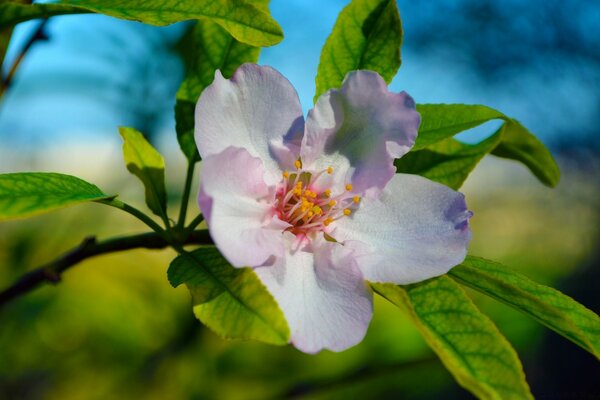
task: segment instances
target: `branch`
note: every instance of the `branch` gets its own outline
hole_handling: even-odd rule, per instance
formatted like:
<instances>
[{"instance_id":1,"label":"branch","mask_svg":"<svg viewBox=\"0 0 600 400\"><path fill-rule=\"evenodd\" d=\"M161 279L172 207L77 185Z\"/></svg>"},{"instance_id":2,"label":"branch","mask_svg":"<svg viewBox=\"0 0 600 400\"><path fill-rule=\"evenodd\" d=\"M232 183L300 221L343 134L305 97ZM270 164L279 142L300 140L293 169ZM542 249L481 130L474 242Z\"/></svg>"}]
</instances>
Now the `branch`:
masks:
<instances>
[{"instance_id":1,"label":"branch","mask_svg":"<svg viewBox=\"0 0 600 400\"><path fill-rule=\"evenodd\" d=\"M26 43L25 43L7 74L2 80L0 87L0 95L1 97L11 84L16 71L27 53L35 42L42 40L48 40L48 37L44 31L46 25L48 20L44 18L40 23L37 28Z\"/></svg>"},{"instance_id":2,"label":"branch","mask_svg":"<svg viewBox=\"0 0 600 400\"><path fill-rule=\"evenodd\" d=\"M31 291L46 282L55 284L59 282L62 274L66 270L84 260L98 255L140 248L153 249L162 249L172 245L157 233L147 233L107 240L98 243L95 237L89 237L83 240L81 244L54 260L38 268L26 273L11 286L0 293L0 307L12 300ZM206 245L214 243L206 230L199 230L192 233L180 241L180 245L202 244Z\"/></svg>"}]
</instances>

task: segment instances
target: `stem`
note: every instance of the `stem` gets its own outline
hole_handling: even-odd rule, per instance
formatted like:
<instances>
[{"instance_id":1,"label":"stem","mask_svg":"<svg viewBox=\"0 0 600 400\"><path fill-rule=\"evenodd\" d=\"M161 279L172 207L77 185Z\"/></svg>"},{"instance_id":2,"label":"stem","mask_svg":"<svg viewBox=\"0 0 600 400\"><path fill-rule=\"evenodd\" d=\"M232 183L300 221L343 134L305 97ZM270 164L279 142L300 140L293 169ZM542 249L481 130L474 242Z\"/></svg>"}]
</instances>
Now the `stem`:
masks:
<instances>
[{"instance_id":1,"label":"stem","mask_svg":"<svg viewBox=\"0 0 600 400\"><path fill-rule=\"evenodd\" d=\"M188 162L188 168L187 168L185 184L181 202L180 213L179 212L178 227L182 229L185 225L185 221L188 207L189 199L192 183L194 173L195 163L193 162Z\"/></svg>"},{"instance_id":2,"label":"stem","mask_svg":"<svg viewBox=\"0 0 600 400\"><path fill-rule=\"evenodd\" d=\"M64 271L84 260L98 255L128 250L137 248L156 249L161 249L172 245L159 233L146 233L136 235L110 239L98 243L95 237L85 238L78 246L52 261L23 275L11 286L0 293L0 307L12 300L31 291L46 282L53 283L58 283ZM207 230L193 231L179 243L173 245L179 249L184 245L196 244L209 245L213 243Z\"/></svg>"},{"instance_id":3,"label":"stem","mask_svg":"<svg viewBox=\"0 0 600 400\"><path fill-rule=\"evenodd\" d=\"M186 229L188 231L193 231L200 223L204 221L204 217L201 213L194 218L190 224Z\"/></svg>"},{"instance_id":4,"label":"stem","mask_svg":"<svg viewBox=\"0 0 600 400\"><path fill-rule=\"evenodd\" d=\"M164 229L153 220L147 215L141 211L134 207L130 205L119 200L112 198L114 199L102 200L98 200L97 202L111 206L117 208L126 212L134 216L160 235L164 237L165 233Z\"/></svg>"},{"instance_id":5,"label":"stem","mask_svg":"<svg viewBox=\"0 0 600 400\"><path fill-rule=\"evenodd\" d=\"M48 38L46 34L44 33L44 29L48 21L49 20L45 19L40 22L37 28L26 43L24 45L7 74L2 80L0 87L0 95L1 97L11 84L15 74L23 59L34 43L40 40L47 40Z\"/></svg>"}]
</instances>

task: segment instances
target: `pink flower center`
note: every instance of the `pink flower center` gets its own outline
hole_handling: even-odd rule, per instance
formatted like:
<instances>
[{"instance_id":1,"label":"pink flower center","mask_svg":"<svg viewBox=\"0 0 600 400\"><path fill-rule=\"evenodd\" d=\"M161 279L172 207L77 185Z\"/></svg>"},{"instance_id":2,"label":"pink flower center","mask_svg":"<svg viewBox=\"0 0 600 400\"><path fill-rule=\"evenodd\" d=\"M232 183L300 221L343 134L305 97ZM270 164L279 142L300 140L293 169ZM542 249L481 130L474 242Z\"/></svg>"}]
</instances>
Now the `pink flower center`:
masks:
<instances>
[{"instance_id":1,"label":"pink flower center","mask_svg":"<svg viewBox=\"0 0 600 400\"><path fill-rule=\"evenodd\" d=\"M352 186L349 182L342 188L330 188L317 190L315 183L323 174L333 174L333 167L318 172L303 170L301 160L296 160L295 165L297 170L293 172L284 171L282 181L277 189L275 206L275 210L281 220L288 222L293 226L287 229L297 235L307 235L318 232L326 232L328 226L335 221L351 214L360 202L360 197L352 194Z\"/></svg>"}]
</instances>

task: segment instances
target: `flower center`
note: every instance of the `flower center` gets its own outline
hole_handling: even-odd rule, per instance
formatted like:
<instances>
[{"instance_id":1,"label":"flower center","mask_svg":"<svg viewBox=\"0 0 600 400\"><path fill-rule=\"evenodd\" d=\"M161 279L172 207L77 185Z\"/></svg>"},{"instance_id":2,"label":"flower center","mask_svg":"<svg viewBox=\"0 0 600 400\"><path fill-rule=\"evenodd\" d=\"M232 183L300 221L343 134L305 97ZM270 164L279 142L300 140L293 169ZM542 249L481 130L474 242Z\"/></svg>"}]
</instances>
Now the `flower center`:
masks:
<instances>
[{"instance_id":1,"label":"flower center","mask_svg":"<svg viewBox=\"0 0 600 400\"><path fill-rule=\"evenodd\" d=\"M329 167L325 170L315 172L302 169L302 162L298 159L295 163L296 168L294 172L284 171L282 182L277 188L275 208L280 219L293 225L288 230L297 235L302 234L307 235L311 233L326 231L327 227L335 221L351 214L360 202L360 197L351 193L353 188L350 183L339 189L335 188L317 189L315 184L318 179L325 174L333 174L333 168Z\"/></svg>"}]
</instances>

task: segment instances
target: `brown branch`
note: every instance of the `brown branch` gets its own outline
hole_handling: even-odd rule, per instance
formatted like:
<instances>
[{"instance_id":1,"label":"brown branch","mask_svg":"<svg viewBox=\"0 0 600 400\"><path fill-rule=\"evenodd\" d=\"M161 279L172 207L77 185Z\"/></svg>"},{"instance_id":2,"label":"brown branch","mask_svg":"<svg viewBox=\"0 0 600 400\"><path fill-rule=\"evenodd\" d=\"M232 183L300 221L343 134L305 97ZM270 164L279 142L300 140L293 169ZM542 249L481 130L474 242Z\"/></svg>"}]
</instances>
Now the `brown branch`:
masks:
<instances>
[{"instance_id":1,"label":"brown branch","mask_svg":"<svg viewBox=\"0 0 600 400\"><path fill-rule=\"evenodd\" d=\"M156 233L145 233L136 235L106 240L98 243L95 237L89 237L83 240L81 244L54 260L23 275L12 285L0 293L0 307L14 299L31 291L44 283L58 283L64 271L84 260L98 255L140 248L153 249L162 249L171 245L163 237ZM193 232L178 242L177 245L206 244L213 244L207 230L200 230Z\"/></svg>"},{"instance_id":2,"label":"brown branch","mask_svg":"<svg viewBox=\"0 0 600 400\"><path fill-rule=\"evenodd\" d=\"M48 36L46 34L44 30L48 20L44 18L40 23L37 28L25 44L19 53L8 72L6 76L7 77L3 77L0 88L0 95L1 97L11 84L15 74L22 61L35 42L42 40L48 40Z\"/></svg>"}]
</instances>

